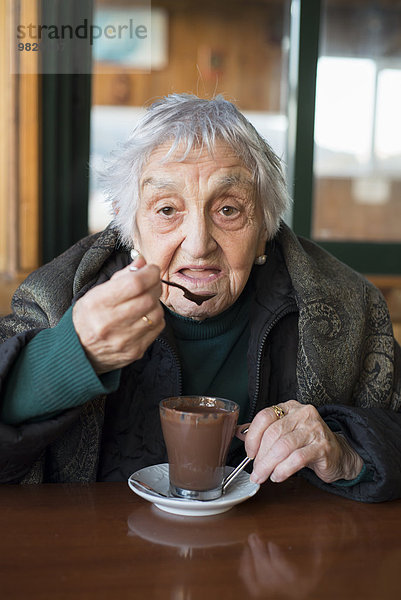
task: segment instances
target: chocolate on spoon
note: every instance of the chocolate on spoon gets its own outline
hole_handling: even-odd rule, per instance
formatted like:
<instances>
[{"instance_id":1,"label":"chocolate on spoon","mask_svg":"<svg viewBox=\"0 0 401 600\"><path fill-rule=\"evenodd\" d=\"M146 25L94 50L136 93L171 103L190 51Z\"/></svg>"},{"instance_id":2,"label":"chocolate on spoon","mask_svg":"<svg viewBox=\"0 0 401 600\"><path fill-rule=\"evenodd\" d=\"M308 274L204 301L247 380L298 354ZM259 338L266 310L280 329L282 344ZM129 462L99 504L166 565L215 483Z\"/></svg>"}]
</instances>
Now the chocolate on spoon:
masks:
<instances>
[{"instance_id":1,"label":"chocolate on spoon","mask_svg":"<svg viewBox=\"0 0 401 600\"><path fill-rule=\"evenodd\" d=\"M199 306L204 302L216 296L216 294L207 295L195 294L190 291L183 286L174 282L169 281L161 279L161 282L171 286L176 287L180 289L184 292L184 297L190 301L195 303Z\"/></svg>"},{"instance_id":2,"label":"chocolate on spoon","mask_svg":"<svg viewBox=\"0 0 401 600\"><path fill-rule=\"evenodd\" d=\"M181 289L184 293L184 297L192 302L196 303L199 306L204 302L214 297L217 294L205 295L195 294L189 291L188 289L181 285L173 282L161 279L161 282L174 287ZM133 261L137 257L139 253L133 249L130 254ZM134 266L130 266L130 270L135 271L138 269Z\"/></svg>"}]
</instances>

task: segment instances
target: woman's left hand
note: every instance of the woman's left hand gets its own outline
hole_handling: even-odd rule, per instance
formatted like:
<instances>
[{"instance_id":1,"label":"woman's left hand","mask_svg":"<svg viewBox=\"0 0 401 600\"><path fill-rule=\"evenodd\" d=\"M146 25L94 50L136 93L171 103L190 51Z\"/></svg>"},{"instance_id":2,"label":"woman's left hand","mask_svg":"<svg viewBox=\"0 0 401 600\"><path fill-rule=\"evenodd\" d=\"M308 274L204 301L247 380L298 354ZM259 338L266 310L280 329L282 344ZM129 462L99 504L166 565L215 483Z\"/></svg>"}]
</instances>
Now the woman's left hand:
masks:
<instances>
[{"instance_id":1,"label":"woman's left hand","mask_svg":"<svg viewBox=\"0 0 401 600\"><path fill-rule=\"evenodd\" d=\"M238 434L239 438L244 439L247 456L254 459L251 481L260 484L269 478L275 482L282 482L305 466L312 469L320 479L327 483L331 483L339 479L351 480L358 476L363 466L363 461L342 435L332 432L320 416L316 408L311 405L305 405L293 400L278 405L285 415L280 419L272 406L259 411L250 425L246 436ZM244 429L245 425L241 425L240 430Z\"/></svg>"}]
</instances>

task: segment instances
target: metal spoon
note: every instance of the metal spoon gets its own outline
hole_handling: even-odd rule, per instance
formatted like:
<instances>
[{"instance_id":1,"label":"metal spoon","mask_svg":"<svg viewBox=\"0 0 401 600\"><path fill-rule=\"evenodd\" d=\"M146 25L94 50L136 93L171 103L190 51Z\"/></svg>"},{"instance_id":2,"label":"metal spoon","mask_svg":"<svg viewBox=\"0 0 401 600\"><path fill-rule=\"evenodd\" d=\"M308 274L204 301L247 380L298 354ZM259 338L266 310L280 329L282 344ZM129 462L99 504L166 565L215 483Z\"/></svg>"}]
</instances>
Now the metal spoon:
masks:
<instances>
[{"instance_id":1,"label":"metal spoon","mask_svg":"<svg viewBox=\"0 0 401 600\"><path fill-rule=\"evenodd\" d=\"M192 302L196 303L199 306L204 302L214 297L217 294L205 295L195 294L193 293L183 286L174 282L169 281L161 279L161 282L174 287L181 289L184 293L184 297Z\"/></svg>"},{"instance_id":2,"label":"metal spoon","mask_svg":"<svg viewBox=\"0 0 401 600\"><path fill-rule=\"evenodd\" d=\"M161 492L156 490L153 488L148 484L138 479L131 477L130 480L133 484L147 492L149 492L156 496L161 496L166 498L170 498L176 500L176 499L181 500L181 498L177 498Z\"/></svg>"},{"instance_id":3,"label":"metal spoon","mask_svg":"<svg viewBox=\"0 0 401 600\"><path fill-rule=\"evenodd\" d=\"M225 477L223 481L222 488L222 493L225 494L228 486L233 482L233 481L241 472L252 459L248 457L246 457L229 475Z\"/></svg>"},{"instance_id":4,"label":"metal spoon","mask_svg":"<svg viewBox=\"0 0 401 600\"><path fill-rule=\"evenodd\" d=\"M224 478L222 485L222 493L224 494L225 493L227 488L241 472L251 460L254 460L252 458L246 457L231 473ZM249 429L249 426L241 431L242 434L246 434Z\"/></svg>"}]
</instances>

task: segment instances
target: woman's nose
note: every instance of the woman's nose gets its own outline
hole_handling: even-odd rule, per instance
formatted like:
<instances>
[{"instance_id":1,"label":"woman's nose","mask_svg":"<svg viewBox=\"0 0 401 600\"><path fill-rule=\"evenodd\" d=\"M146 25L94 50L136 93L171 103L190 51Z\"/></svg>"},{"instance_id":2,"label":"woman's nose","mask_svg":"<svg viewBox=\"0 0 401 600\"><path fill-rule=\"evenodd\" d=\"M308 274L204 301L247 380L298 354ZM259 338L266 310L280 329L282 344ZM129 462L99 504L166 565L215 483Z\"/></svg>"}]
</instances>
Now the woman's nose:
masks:
<instances>
[{"instance_id":1,"label":"woman's nose","mask_svg":"<svg viewBox=\"0 0 401 600\"><path fill-rule=\"evenodd\" d=\"M213 236L213 229L212 224L206 215L202 215L187 220L184 226L184 238L181 244L182 249L190 256L194 258L200 258L209 254L216 249L217 244Z\"/></svg>"}]
</instances>

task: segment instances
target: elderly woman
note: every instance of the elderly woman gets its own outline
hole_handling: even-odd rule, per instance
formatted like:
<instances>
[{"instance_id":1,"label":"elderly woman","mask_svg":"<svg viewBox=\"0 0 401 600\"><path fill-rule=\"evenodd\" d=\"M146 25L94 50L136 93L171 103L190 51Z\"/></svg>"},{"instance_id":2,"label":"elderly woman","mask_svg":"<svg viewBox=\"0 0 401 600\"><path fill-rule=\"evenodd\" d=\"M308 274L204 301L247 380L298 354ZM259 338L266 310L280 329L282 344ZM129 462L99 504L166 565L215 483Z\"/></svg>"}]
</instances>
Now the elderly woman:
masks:
<instances>
[{"instance_id":1,"label":"elderly woman","mask_svg":"<svg viewBox=\"0 0 401 600\"><path fill-rule=\"evenodd\" d=\"M308 241L298 239L281 220L289 202L278 159L242 114L225 99L204 100L188 95L173 95L153 104L105 173L115 221L105 231L83 240L27 278L13 297L13 313L1 322L2 347L1 360L1 481L10 482L124 480L138 468L167 461L157 406L164 397L182 394L205 394L230 398L241 405L240 423L251 423L244 443L234 444L228 463L237 464L245 452L254 459L251 480L281 482L298 471L320 487L358 500L377 501L401 496L400 350L393 337L387 308L379 292L369 282ZM197 302L177 288L162 283L160 279L181 285L196 296Z\"/></svg>"}]
</instances>

